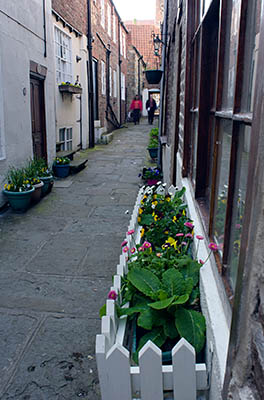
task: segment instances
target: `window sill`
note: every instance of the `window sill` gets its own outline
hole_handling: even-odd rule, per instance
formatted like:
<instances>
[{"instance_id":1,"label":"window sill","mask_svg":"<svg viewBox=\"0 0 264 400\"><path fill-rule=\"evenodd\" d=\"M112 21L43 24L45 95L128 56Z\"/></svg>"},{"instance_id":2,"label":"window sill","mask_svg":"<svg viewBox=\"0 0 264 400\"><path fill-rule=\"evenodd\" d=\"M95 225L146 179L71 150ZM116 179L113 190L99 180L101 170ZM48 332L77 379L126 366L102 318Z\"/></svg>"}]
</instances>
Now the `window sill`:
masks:
<instances>
[{"instance_id":1,"label":"window sill","mask_svg":"<svg viewBox=\"0 0 264 400\"><path fill-rule=\"evenodd\" d=\"M58 87L60 92L63 93L76 94L80 94L82 93L82 89L83 88L74 86L68 85L59 85Z\"/></svg>"}]
</instances>

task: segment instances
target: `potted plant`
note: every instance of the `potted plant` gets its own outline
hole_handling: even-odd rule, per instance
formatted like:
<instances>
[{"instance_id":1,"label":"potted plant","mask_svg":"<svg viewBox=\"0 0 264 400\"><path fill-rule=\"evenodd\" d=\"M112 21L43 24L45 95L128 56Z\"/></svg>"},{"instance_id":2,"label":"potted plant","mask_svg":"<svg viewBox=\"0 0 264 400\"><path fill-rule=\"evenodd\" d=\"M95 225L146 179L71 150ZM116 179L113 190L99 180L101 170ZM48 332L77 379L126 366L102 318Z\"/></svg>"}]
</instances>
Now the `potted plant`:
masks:
<instances>
[{"instance_id":1,"label":"potted plant","mask_svg":"<svg viewBox=\"0 0 264 400\"><path fill-rule=\"evenodd\" d=\"M150 168L144 167L142 173L142 179L150 186L154 185L160 181L161 181L163 175L159 168L155 167L156 168Z\"/></svg>"},{"instance_id":2,"label":"potted plant","mask_svg":"<svg viewBox=\"0 0 264 400\"><path fill-rule=\"evenodd\" d=\"M158 157L158 138L156 137L151 137L149 142L148 149L150 157L154 160Z\"/></svg>"},{"instance_id":3,"label":"potted plant","mask_svg":"<svg viewBox=\"0 0 264 400\"><path fill-rule=\"evenodd\" d=\"M156 70L146 70L145 73L146 78L148 83L151 84L159 84L162 76L163 71L159 69L154 69Z\"/></svg>"},{"instance_id":4,"label":"potted plant","mask_svg":"<svg viewBox=\"0 0 264 400\"><path fill-rule=\"evenodd\" d=\"M36 202L40 201L42 188L44 184L40 179L38 176L38 169L37 171L35 160L30 159L27 163L25 169L25 174L30 183L35 189L34 193L32 194L31 201L34 203L38 203Z\"/></svg>"},{"instance_id":5,"label":"potted plant","mask_svg":"<svg viewBox=\"0 0 264 400\"><path fill-rule=\"evenodd\" d=\"M61 84L59 86L59 91L62 93L77 94L81 94L82 92L82 88L80 84L73 84L69 82L61 82Z\"/></svg>"},{"instance_id":6,"label":"potted plant","mask_svg":"<svg viewBox=\"0 0 264 400\"><path fill-rule=\"evenodd\" d=\"M57 157L54 159L53 166L53 170L56 177L64 178L68 176L70 171L70 159L67 157Z\"/></svg>"},{"instance_id":7,"label":"potted plant","mask_svg":"<svg viewBox=\"0 0 264 400\"><path fill-rule=\"evenodd\" d=\"M35 189L30 182L26 177L25 173L25 169L23 168L10 167L10 168L6 176L6 180L7 182L4 187L3 193L7 198L12 209L16 211L25 211L29 206L31 201L31 197Z\"/></svg>"},{"instance_id":8,"label":"potted plant","mask_svg":"<svg viewBox=\"0 0 264 400\"><path fill-rule=\"evenodd\" d=\"M34 163L37 171L37 174L39 178L43 183L44 184L41 189L42 191L41 193L43 197L44 196L49 193L52 189L54 181L53 176L51 169L47 165L46 161L45 160L40 158L41 159L34 159Z\"/></svg>"}]
</instances>

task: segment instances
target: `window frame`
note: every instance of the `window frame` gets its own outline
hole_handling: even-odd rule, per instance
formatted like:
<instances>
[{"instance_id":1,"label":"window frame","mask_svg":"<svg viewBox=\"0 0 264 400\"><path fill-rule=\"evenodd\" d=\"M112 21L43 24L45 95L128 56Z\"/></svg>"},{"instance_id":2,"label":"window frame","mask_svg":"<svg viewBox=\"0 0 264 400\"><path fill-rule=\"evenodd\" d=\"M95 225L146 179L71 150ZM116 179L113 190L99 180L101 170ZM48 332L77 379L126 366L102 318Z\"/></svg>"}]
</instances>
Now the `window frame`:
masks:
<instances>
[{"instance_id":1,"label":"window frame","mask_svg":"<svg viewBox=\"0 0 264 400\"><path fill-rule=\"evenodd\" d=\"M61 143L61 150L65 151L69 151L73 149L73 127L71 126L67 126L59 128L59 141L64 143ZM67 138L67 134L70 129L71 131L71 138L69 139ZM64 136L64 140L61 136L61 131L63 131ZM67 145L70 144L70 146Z\"/></svg>"},{"instance_id":2,"label":"window frame","mask_svg":"<svg viewBox=\"0 0 264 400\"><path fill-rule=\"evenodd\" d=\"M61 82L65 82L70 81L68 82L73 83L73 75L72 54L72 40L71 36L58 26L54 24L54 38L55 56L56 66L55 64L56 74L56 80L57 84L61 84ZM64 47L67 52L67 47L62 45L62 43L57 41L56 36L56 30L59 34L61 39L63 37L67 38L69 46L68 50L69 56L69 58L65 57L67 58L62 57L57 54L57 45L61 47ZM67 65L69 65L69 73L64 72L62 69L59 69L59 65L64 65L60 63L66 63L64 64L67 69ZM59 79L59 78L59 73L61 77L61 79Z\"/></svg>"}]
</instances>

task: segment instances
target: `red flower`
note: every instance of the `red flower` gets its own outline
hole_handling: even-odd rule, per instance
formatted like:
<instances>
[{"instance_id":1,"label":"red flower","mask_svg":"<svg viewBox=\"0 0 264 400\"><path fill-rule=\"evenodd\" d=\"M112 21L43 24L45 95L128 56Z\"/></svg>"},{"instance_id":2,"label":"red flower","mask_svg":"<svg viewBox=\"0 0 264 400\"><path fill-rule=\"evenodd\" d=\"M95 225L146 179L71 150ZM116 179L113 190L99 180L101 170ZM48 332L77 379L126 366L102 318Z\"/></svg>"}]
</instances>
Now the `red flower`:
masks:
<instances>
[{"instance_id":1,"label":"red flower","mask_svg":"<svg viewBox=\"0 0 264 400\"><path fill-rule=\"evenodd\" d=\"M123 252L126 253L130 250L129 249L128 246L126 246L123 248Z\"/></svg>"},{"instance_id":2,"label":"red flower","mask_svg":"<svg viewBox=\"0 0 264 400\"><path fill-rule=\"evenodd\" d=\"M135 231L133 228L131 231L130 229L127 233L128 235L132 235Z\"/></svg>"},{"instance_id":3,"label":"red flower","mask_svg":"<svg viewBox=\"0 0 264 400\"><path fill-rule=\"evenodd\" d=\"M116 300L117 296L117 293L113 290L111 290L108 294L108 299Z\"/></svg>"},{"instance_id":4,"label":"red flower","mask_svg":"<svg viewBox=\"0 0 264 400\"><path fill-rule=\"evenodd\" d=\"M196 235L196 238L199 240L204 240L204 237L199 235Z\"/></svg>"},{"instance_id":5,"label":"red flower","mask_svg":"<svg viewBox=\"0 0 264 400\"><path fill-rule=\"evenodd\" d=\"M192 229L193 229L194 225L190 222L185 222L184 225Z\"/></svg>"},{"instance_id":6,"label":"red flower","mask_svg":"<svg viewBox=\"0 0 264 400\"><path fill-rule=\"evenodd\" d=\"M179 233L174 236L179 237L181 237L185 235L183 233Z\"/></svg>"},{"instance_id":7,"label":"red flower","mask_svg":"<svg viewBox=\"0 0 264 400\"><path fill-rule=\"evenodd\" d=\"M150 248L151 247L151 243L150 243L146 241L143 243L143 248Z\"/></svg>"},{"instance_id":8,"label":"red flower","mask_svg":"<svg viewBox=\"0 0 264 400\"><path fill-rule=\"evenodd\" d=\"M190 233L188 233L184 236L188 238L193 238L193 235Z\"/></svg>"},{"instance_id":9,"label":"red flower","mask_svg":"<svg viewBox=\"0 0 264 400\"><path fill-rule=\"evenodd\" d=\"M199 263L203 265L204 263L204 261L200 259L199 262Z\"/></svg>"},{"instance_id":10,"label":"red flower","mask_svg":"<svg viewBox=\"0 0 264 400\"><path fill-rule=\"evenodd\" d=\"M130 249L131 254L135 253L136 249L135 247L134 247Z\"/></svg>"},{"instance_id":11,"label":"red flower","mask_svg":"<svg viewBox=\"0 0 264 400\"><path fill-rule=\"evenodd\" d=\"M124 240L121 244L122 247L126 245L128 243L127 240Z\"/></svg>"},{"instance_id":12,"label":"red flower","mask_svg":"<svg viewBox=\"0 0 264 400\"><path fill-rule=\"evenodd\" d=\"M213 242L211 242L211 244L210 242L208 246L209 248L209 249L213 251L217 251L218 250L218 246Z\"/></svg>"}]
</instances>

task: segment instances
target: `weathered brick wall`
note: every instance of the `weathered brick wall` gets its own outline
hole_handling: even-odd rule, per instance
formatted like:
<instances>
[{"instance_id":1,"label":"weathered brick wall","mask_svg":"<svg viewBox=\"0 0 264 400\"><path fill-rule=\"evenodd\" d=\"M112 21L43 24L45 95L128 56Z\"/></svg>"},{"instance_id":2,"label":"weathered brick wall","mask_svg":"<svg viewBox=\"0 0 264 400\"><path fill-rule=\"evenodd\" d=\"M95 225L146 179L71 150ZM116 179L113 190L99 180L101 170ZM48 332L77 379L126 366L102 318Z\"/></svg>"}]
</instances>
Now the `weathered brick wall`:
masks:
<instances>
[{"instance_id":1,"label":"weathered brick wall","mask_svg":"<svg viewBox=\"0 0 264 400\"><path fill-rule=\"evenodd\" d=\"M76 29L84 34L87 34L87 0L52 0L52 7L62 18Z\"/></svg>"},{"instance_id":2,"label":"weathered brick wall","mask_svg":"<svg viewBox=\"0 0 264 400\"><path fill-rule=\"evenodd\" d=\"M134 97L138 92L138 68L140 68L140 92L142 95L143 84L145 75L144 74L144 65L142 61L138 62L140 56L139 55L135 50L133 46L129 44L128 51L129 56L128 58L127 81L127 100L128 110Z\"/></svg>"}]
</instances>

